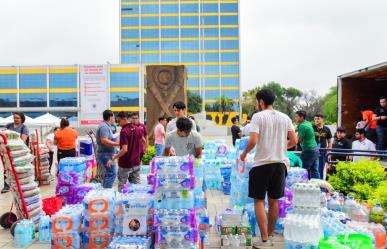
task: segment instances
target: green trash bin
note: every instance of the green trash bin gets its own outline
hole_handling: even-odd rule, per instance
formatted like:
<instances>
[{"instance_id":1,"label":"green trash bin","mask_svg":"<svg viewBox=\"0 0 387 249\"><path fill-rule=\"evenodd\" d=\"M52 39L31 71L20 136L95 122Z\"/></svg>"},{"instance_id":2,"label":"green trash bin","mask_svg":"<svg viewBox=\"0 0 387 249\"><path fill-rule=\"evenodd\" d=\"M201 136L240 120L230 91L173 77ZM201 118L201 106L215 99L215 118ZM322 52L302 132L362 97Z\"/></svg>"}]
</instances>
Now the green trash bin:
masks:
<instances>
[{"instance_id":1,"label":"green trash bin","mask_svg":"<svg viewBox=\"0 0 387 249\"><path fill-rule=\"evenodd\" d=\"M320 240L319 245L319 249L371 249L375 248L370 237L366 235L362 234L351 234L349 235L341 235L334 237L326 237Z\"/></svg>"}]
</instances>

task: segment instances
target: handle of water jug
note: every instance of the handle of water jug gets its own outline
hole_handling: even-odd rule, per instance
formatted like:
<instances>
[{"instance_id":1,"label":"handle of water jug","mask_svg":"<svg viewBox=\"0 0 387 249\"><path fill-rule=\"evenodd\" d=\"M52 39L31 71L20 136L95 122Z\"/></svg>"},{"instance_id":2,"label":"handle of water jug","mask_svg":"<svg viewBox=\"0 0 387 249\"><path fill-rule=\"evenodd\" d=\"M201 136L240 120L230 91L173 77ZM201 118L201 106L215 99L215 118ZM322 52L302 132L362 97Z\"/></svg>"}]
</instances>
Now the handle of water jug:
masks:
<instances>
[{"instance_id":1,"label":"handle of water jug","mask_svg":"<svg viewBox=\"0 0 387 249\"><path fill-rule=\"evenodd\" d=\"M53 239L53 244L55 249L61 249L65 247L64 246L66 247L65 248L68 248L72 246L72 238L70 236L66 235L61 235L59 236L55 236ZM61 240L66 240L66 245L65 245L64 245L58 241Z\"/></svg>"},{"instance_id":2,"label":"handle of water jug","mask_svg":"<svg viewBox=\"0 0 387 249\"><path fill-rule=\"evenodd\" d=\"M107 248L108 244L109 244L110 236L107 234L94 234L90 236L89 244L89 248L92 249ZM94 244L94 240L102 237L106 240L101 244Z\"/></svg>"},{"instance_id":3,"label":"handle of water jug","mask_svg":"<svg viewBox=\"0 0 387 249\"><path fill-rule=\"evenodd\" d=\"M107 217L105 216L98 216L96 217L95 217L91 219L90 220L90 230L93 231L100 229L102 230L107 228L109 223L109 221ZM100 227L96 227L94 223L100 220L101 220L105 223Z\"/></svg>"}]
</instances>

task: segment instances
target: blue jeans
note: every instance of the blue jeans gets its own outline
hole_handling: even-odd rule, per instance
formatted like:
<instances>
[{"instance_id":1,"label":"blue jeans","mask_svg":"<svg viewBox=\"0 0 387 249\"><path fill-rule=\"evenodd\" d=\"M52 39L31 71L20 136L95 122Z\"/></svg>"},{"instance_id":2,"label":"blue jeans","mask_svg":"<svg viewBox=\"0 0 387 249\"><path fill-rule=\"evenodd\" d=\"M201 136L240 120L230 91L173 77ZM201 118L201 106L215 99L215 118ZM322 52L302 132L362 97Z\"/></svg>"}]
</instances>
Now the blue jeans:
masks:
<instances>
[{"instance_id":1,"label":"blue jeans","mask_svg":"<svg viewBox=\"0 0 387 249\"><path fill-rule=\"evenodd\" d=\"M101 173L101 174L103 178L103 188L112 188L117 174L116 171L116 163L114 160L111 167L107 167L107 162L112 159L112 157L113 155L108 154L98 155L97 153L97 158L96 158L98 162L101 166L100 169L104 171L102 172Z\"/></svg>"},{"instance_id":2,"label":"blue jeans","mask_svg":"<svg viewBox=\"0 0 387 249\"><path fill-rule=\"evenodd\" d=\"M322 151L320 152L319 153L319 171L320 179L323 179L324 174L324 170L326 162L326 156L327 152L326 151Z\"/></svg>"},{"instance_id":3,"label":"blue jeans","mask_svg":"<svg viewBox=\"0 0 387 249\"><path fill-rule=\"evenodd\" d=\"M378 125L376 129L377 137L377 146L376 144L377 150L384 150L386 149L387 131L387 127L383 127Z\"/></svg>"},{"instance_id":4,"label":"blue jeans","mask_svg":"<svg viewBox=\"0 0 387 249\"><path fill-rule=\"evenodd\" d=\"M164 146L163 144L155 144L156 154L156 156L162 156L163 152Z\"/></svg>"},{"instance_id":5,"label":"blue jeans","mask_svg":"<svg viewBox=\"0 0 387 249\"><path fill-rule=\"evenodd\" d=\"M319 169L319 154L317 150L315 149L313 150L303 150L301 154L301 159L303 163L303 168L307 169L309 173L309 178L314 178L318 179L320 178Z\"/></svg>"}]
</instances>

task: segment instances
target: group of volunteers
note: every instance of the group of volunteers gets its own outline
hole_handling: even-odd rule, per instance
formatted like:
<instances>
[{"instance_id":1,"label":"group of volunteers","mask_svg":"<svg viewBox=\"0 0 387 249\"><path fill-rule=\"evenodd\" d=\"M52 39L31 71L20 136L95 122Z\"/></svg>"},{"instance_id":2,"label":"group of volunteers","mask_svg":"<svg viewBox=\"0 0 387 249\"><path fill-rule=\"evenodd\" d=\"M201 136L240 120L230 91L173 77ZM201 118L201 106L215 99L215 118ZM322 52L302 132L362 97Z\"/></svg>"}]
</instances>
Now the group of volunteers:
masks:
<instances>
[{"instance_id":1,"label":"group of volunteers","mask_svg":"<svg viewBox=\"0 0 387 249\"><path fill-rule=\"evenodd\" d=\"M120 112L116 115L117 123L121 128L120 134L115 135L115 130L114 126L115 120L114 113L110 110L103 111L103 122L98 126L96 134L97 145L96 156L103 180L103 188L112 188L116 177L118 180L118 190L120 191L127 182L135 184L140 183L140 172L141 160L143 156L147 151L149 142L148 137L148 132L146 126L140 122L138 114L134 113ZM186 105L181 101L174 103L173 109L177 117L168 121L168 117L160 117L158 123L154 129L155 144L157 156L184 156L189 154L194 155L197 159L201 157L203 143L201 135L197 132L197 128L194 120L186 116ZM116 168L116 159L118 162L118 171ZM114 150L118 147L118 151Z\"/></svg>"}]
</instances>

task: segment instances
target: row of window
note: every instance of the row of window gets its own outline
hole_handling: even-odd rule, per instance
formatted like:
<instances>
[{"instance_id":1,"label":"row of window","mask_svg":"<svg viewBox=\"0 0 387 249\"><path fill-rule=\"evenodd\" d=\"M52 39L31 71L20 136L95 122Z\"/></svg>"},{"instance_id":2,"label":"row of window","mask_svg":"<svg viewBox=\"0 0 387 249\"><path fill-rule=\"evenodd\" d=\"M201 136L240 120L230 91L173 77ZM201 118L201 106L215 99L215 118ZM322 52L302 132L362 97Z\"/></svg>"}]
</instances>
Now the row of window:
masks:
<instances>
[{"instance_id":1,"label":"row of window","mask_svg":"<svg viewBox=\"0 0 387 249\"><path fill-rule=\"evenodd\" d=\"M239 37L239 28L188 28L180 29L177 27L175 28L170 28L160 29L156 28L152 29L133 29L127 30L125 29L121 30L121 37L124 38L155 38L180 38L178 37L186 38L207 37Z\"/></svg>"},{"instance_id":2,"label":"row of window","mask_svg":"<svg viewBox=\"0 0 387 249\"><path fill-rule=\"evenodd\" d=\"M121 42L121 49L124 51L130 51L149 50L174 50L180 48L183 50L198 50L201 48L205 50L239 50L239 40L210 40L208 41L163 41L159 42L155 41L147 42L141 42L141 44L138 42Z\"/></svg>"},{"instance_id":3,"label":"row of window","mask_svg":"<svg viewBox=\"0 0 387 249\"><path fill-rule=\"evenodd\" d=\"M65 117L69 119L71 121L76 121L77 119L77 112L51 112L49 113L57 117ZM25 112L24 114L28 116L28 117L35 118L40 116L46 114L46 112ZM6 118L12 114L11 112L0 112L0 117Z\"/></svg>"},{"instance_id":4,"label":"row of window","mask_svg":"<svg viewBox=\"0 0 387 249\"><path fill-rule=\"evenodd\" d=\"M196 4L185 4L181 1L180 7L179 4L162 4L162 1L160 5L156 4L143 5L135 4L123 4L121 10L123 14L147 14L170 13L198 13L199 11L202 13L207 13L230 12L238 12L238 3L223 3L219 4L215 3L214 4L210 3L200 4L202 5Z\"/></svg>"},{"instance_id":5,"label":"row of window","mask_svg":"<svg viewBox=\"0 0 387 249\"><path fill-rule=\"evenodd\" d=\"M212 62L216 63L221 62L239 62L239 53L202 53L202 59L200 60L200 53L184 54L160 54L156 54L121 54L121 62L125 64L129 63L130 64L135 64L142 63L146 64L155 63L155 64L160 63L173 63L180 62L184 65L184 62L197 62L201 61L206 62Z\"/></svg>"},{"instance_id":6,"label":"row of window","mask_svg":"<svg viewBox=\"0 0 387 249\"><path fill-rule=\"evenodd\" d=\"M181 25L200 25L198 24L205 25L238 25L239 21L237 16L201 16L203 17L195 16L181 16L180 18L177 16L158 16L154 17L140 17L142 18L134 17L123 17L121 20L121 26L155 26L160 25L164 26L173 25L179 25L179 20Z\"/></svg>"}]
</instances>

